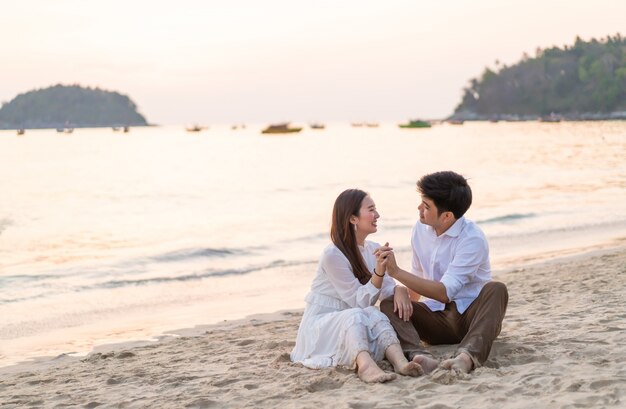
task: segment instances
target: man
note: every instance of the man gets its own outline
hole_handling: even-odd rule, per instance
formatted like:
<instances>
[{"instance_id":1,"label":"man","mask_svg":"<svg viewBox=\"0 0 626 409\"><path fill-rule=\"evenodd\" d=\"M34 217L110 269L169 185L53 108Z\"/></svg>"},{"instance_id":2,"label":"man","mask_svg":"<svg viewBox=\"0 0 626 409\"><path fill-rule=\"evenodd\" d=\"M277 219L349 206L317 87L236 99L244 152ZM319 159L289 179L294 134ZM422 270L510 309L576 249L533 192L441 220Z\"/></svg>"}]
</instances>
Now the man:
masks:
<instances>
[{"instance_id":1,"label":"man","mask_svg":"<svg viewBox=\"0 0 626 409\"><path fill-rule=\"evenodd\" d=\"M398 267L392 249L386 246L377 250L376 255L386 259L387 273L408 288L411 301L406 309L395 306L392 298L384 300L380 306L381 311L387 315L398 335L404 352L409 360L419 363L427 374L440 365L420 344L422 340L430 344L459 344L454 358L443 361L440 366L466 373L483 364L487 359L494 340L500 332L508 301L508 293L505 284L491 281L491 274L487 241L482 231L472 222L462 217L471 205L472 197L471 189L464 177L451 171L444 171L424 176L416 183L422 200L418 207L420 218L412 230L412 264L410 273Z\"/></svg>"}]
</instances>

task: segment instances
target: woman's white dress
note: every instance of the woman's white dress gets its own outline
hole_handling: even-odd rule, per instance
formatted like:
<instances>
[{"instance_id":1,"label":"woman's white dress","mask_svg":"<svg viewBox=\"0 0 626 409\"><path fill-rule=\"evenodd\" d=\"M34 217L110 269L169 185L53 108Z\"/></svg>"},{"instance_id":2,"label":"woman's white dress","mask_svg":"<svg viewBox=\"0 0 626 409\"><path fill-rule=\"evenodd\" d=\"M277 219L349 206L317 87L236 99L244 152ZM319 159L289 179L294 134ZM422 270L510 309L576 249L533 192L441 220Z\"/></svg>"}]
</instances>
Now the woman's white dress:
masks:
<instances>
[{"instance_id":1,"label":"woman's white dress","mask_svg":"<svg viewBox=\"0 0 626 409\"><path fill-rule=\"evenodd\" d=\"M370 281L364 285L355 278L348 260L333 243L324 249L310 292L305 297L306 305L298 332L295 346L291 354L291 361L301 363L307 367L316 369L337 366L354 368L357 354L364 350L368 350L375 361L383 360L386 347L399 342L395 332L387 317L374 306L378 299L382 300L393 295L396 283L391 277L385 275L381 289L377 289ZM359 247L370 273L377 263L373 252L380 245L366 240L364 247Z\"/></svg>"}]
</instances>

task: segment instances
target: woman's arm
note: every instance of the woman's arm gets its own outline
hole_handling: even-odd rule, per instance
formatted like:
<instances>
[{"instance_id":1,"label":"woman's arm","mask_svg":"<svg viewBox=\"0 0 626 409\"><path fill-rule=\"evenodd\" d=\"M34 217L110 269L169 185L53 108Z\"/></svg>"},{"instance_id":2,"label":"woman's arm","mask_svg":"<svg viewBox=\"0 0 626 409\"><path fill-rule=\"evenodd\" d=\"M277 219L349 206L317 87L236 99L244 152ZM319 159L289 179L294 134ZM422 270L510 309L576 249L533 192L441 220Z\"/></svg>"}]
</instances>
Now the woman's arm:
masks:
<instances>
[{"instance_id":1,"label":"woman's arm","mask_svg":"<svg viewBox=\"0 0 626 409\"><path fill-rule=\"evenodd\" d=\"M378 299L380 294L380 289L384 279L372 273L372 278L365 284L361 284L358 279L354 276L349 262L345 256L338 250L331 250L323 254L321 262L322 267L326 275L341 299L343 301L351 307L365 308L374 305Z\"/></svg>"}]
</instances>

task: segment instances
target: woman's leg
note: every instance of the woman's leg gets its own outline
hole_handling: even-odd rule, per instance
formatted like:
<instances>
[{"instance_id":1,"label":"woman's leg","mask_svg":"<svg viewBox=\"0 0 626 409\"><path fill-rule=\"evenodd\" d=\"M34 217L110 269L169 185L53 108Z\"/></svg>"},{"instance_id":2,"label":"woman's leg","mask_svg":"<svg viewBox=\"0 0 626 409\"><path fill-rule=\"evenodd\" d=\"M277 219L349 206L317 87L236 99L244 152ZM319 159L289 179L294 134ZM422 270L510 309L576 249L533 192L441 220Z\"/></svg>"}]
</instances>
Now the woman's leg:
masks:
<instances>
[{"instance_id":1,"label":"woman's leg","mask_svg":"<svg viewBox=\"0 0 626 409\"><path fill-rule=\"evenodd\" d=\"M382 383L396 379L396 374L384 372L375 362L368 351L360 351L356 358L357 374L362 381L369 383Z\"/></svg>"}]
</instances>

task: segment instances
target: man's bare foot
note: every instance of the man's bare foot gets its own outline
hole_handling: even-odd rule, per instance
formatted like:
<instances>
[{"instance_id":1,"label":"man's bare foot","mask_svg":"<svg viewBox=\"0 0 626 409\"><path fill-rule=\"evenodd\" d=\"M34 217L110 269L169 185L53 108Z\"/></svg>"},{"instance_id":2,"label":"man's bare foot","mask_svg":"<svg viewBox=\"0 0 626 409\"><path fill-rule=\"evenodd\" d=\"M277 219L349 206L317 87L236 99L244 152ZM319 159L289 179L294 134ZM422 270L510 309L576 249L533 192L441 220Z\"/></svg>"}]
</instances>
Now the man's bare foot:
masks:
<instances>
[{"instance_id":1,"label":"man's bare foot","mask_svg":"<svg viewBox=\"0 0 626 409\"><path fill-rule=\"evenodd\" d=\"M435 359L431 357L424 355L415 355L412 360L413 363L416 363L422 367L424 374L429 374L439 366L439 362Z\"/></svg>"},{"instance_id":2,"label":"man's bare foot","mask_svg":"<svg viewBox=\"0 0 626 409\"><path fill-rule=\"evenodd\" d=\"M443 361L441 365L444 369L457 370L463 373L468 373L472 370L473 366L473 362L470 356L466 352L462 352L454 358Z\"/></svg>"},{"instance_id":3,"label":"man's bare foot","mask_svg":"<svg viewBox=\"0 0 626 409\"><path fill-rule=\"evenodd\" d=\"M415 377L423 375L424 371L420 364L412 361L405 364L398 368L394 368L395 372L401 374L401 375Z\"/></svg>"},{"instance_id":4,"label":"man's bare foot","mask_svg":"<svg viewBox=\"0 0 626 409\"><path fill-rule=\"evenodd\" d=\"M396 374L392 373L386 373L375 364L366 363L358 367L357 372L359 378L363 381L367 383L383 383L392 380L396 378Z\"/></svg>"}]
</instances>

